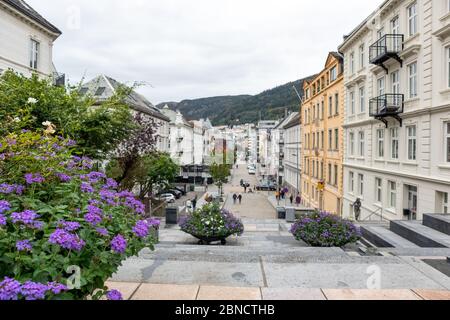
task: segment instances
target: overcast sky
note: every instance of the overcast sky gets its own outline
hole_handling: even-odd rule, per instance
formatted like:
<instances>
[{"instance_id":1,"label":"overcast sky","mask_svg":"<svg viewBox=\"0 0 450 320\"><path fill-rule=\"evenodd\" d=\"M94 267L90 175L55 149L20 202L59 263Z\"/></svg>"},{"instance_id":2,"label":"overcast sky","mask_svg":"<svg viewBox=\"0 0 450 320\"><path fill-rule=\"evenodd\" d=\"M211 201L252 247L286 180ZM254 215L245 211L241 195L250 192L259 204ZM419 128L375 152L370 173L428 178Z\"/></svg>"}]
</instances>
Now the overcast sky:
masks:
<instances>
[{"instance_id":1,"label":"overcast sky","mask_svg":"<svg viewBox=\"0 0 450 320\"><path fill-rule=\"evenodd\" d=\"M66 74L72 83L77 82L84 76L89 80L99 74L106 74L122 82L130 84L136 81L148 84L139 90L153 103L222 95L256 94L266 89L316 73L322 69L328 52L337 49L344 34L348 33L372 12L381 1L375 0L161 0L25 0L34 8L64 32L56 42L54 48L54 61L58 70Z\"/></svg>"}]
</instances>

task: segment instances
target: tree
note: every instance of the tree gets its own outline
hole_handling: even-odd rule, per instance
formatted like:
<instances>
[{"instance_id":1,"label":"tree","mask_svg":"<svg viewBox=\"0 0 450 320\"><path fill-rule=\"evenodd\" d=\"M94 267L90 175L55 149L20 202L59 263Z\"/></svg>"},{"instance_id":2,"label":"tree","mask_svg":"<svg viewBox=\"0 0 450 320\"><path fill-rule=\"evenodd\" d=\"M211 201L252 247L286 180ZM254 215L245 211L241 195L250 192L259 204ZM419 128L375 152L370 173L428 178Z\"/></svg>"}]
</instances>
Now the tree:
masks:
<instances>
[{"instance_id":1,"label":"tree","mask_svg":"<svg viewBox=\"0 0 450 320\"><path fill-rule=\"evenodd\" d=\"M134 127L131 113L127 105L123 102L126 93L124 89L100 105L95 105L95 100L90 97L85 97L79 94L79 87L57 87L53 85L50 79L41 79L35 74L30 78L18 74L12 71L6 71L0 78L0 134L4 135L8 132L17 132L23 129L32 130L41 130L44 122L50 122L54 127L56 134L71 138L77 141L78 151L95 159L104 159L108 153L116 149L120 142L127 138Z\"/></svg>"},{"instance_id":2,"label":"tree","mask_svg":"<svg viewBox=\"0 0 450 320\"><path fill-rule=\"evenodd\" d=\"M220 194L223 194L223 183L224 185L227 181L230 174L230 169L228 165L226 164L219 164L215 163L211 166L210 171L210 173L214 181L214 182L219 189Z\"/></svg>"}]
</instances>

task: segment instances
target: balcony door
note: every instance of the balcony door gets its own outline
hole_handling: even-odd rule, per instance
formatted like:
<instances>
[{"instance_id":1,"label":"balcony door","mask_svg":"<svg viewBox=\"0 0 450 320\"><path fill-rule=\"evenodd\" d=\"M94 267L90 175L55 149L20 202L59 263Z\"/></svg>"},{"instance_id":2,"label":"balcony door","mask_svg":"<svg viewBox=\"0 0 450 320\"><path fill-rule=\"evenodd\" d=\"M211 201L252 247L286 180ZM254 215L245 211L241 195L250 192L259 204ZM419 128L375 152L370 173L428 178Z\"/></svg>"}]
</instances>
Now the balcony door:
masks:
<instances>
[{"instance_id":1,"label":"balcony door","mask_svg":"<svg viewBox=\"0 0 450 320\"><path fill-rule=\"evenodd\" d=\"M399 17L397 16L393 19L392 19L390 24L391 26L391 32L393 35L397 35L400 34L399 23ZM392 46L393 52L397 52L401 51L401 46L400 39L397 37L393 37L392 40Z\"/></svg>"},{"instance_id":2,"label":"balcony door","mask_svg":"<svg viewBox=\"0 0 450 320\"><path fill-rule=\"evenodd\" d=\"M417 187L413 186L407 186L408 190L407 189L408 195L408 209L410 214L409 217L410 220L416 220L417 218Z\"/></svg>"},{"instance_id":3,"label":"balcony door","mask_svg":"<svg viewBox=\"0 0 450 320\"><path fill-rule=\"evenodd\" d=\"M399 71L394 71L396 72L392 72L390 76L391 84L391 92L393 95L393 102L394 106L399 107L400 107L401 98L400 97L400 82Z\"/></svg>"}]
</instances>

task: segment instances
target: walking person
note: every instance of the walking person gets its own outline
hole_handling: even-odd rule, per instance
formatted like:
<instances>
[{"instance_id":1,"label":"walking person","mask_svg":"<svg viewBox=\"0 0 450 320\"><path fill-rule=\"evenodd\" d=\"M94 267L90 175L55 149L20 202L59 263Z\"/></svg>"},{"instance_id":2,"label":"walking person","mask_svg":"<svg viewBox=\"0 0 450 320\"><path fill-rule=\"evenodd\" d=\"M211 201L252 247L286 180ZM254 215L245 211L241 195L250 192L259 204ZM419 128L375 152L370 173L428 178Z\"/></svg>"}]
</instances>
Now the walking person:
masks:
<instances>
[{"instance_id":1,"label":"walking person","mask_svg":"<svg viewBox=\"0 0 450 320\"><path fill-rule=\"evenodd\" d=\"M235 206L238 197L235 193L233 196L233 203Z\"/></svg>"},{"instance_id":2,"label":"walking person","mask_svg":"<svg viewBox=\"0 0 450 320\"><path fill-rule=\"evenodd\" d=\"M290 198L290 204L293 205L294 199L294 197L292 193L291 194L289 200Z\"/></svg>"},{"instance_id":3,"label":"walking person","mask_svg":"<svg viewBox=\"0 0 450 320\"><path fill-rule=\"evenodd\" d=\"M299 206L301 202L301 198L299 193L296 198L296 205Z\"/></svg>"},{"instance_id":4,"label":"walking person","mask_svg":"<svg viewBox=\"0 0 450 320\"><path fill-rule=\"evenodd\" d=\"M238 198L240 206L242 203L242 197L243 199L242 194L239 194Z\"/></svg>"},{"instance_id":5,"label":"walking person","mask_svg":"<svg viewBox=\"0 0 450 320\"><path fill-rule=\"evenodd\" d=\"M192 206L194 212L196 209L198 199L197 194L194 199L192 201Z\"/></svg>"}]
</instances>

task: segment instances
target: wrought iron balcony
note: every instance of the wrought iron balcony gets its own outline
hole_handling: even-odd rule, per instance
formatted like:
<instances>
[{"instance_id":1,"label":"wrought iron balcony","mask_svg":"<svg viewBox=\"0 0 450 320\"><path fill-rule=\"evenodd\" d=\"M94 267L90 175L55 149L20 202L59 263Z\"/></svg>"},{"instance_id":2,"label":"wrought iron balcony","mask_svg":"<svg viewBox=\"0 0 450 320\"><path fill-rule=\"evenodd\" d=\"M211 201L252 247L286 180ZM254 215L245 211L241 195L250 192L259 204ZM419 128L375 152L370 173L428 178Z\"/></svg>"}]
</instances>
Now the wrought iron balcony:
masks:
<instances>
[{"instance_id":1,"label":"wrought iron balcony","mask_svg":"<svg viewBox=\"0 0 450 320\"><path fill-rule=\"evenodd\" d=\"M376 119L382 121L387 127L388 123L386 119L387 117L391 117L397 120L402 127L402 120L399 115L404 112L404 94L385 94L378 97L374 98L370 100L370 110L369 114Z\"/></svg>"},{"instance_id":2,"label":"wrought iron balcony","mask_svg":"<svg viewBox=\"0 0 450 320\"><path fill-rule=\"evenodd\" d=\"M400 34L387 34L382 37L369 47L369 57L370 63L380 66L388 72L388 68L383 64L390 59L394 59L398 61L403 66L403 62L399 55L403 51L404 47L404 35Z\"/></svg>"}]
</instances>

